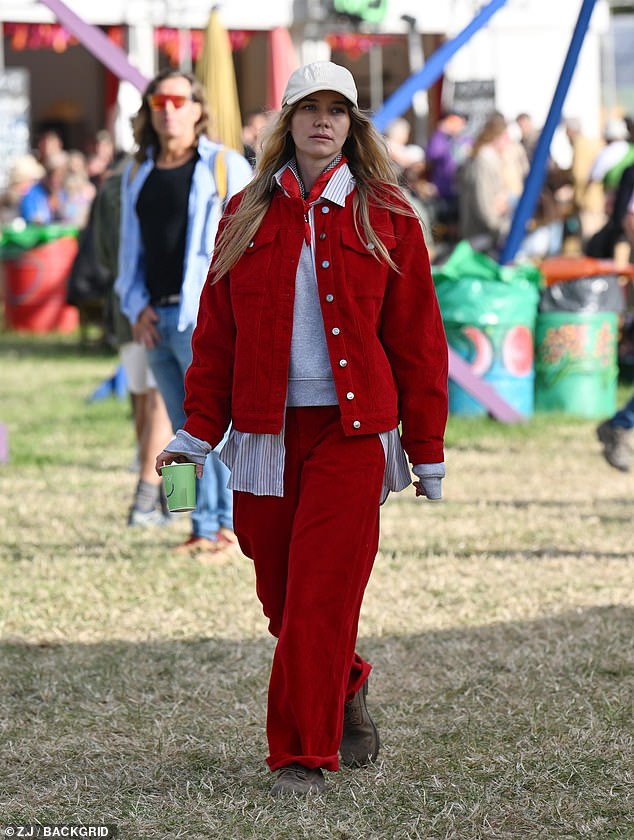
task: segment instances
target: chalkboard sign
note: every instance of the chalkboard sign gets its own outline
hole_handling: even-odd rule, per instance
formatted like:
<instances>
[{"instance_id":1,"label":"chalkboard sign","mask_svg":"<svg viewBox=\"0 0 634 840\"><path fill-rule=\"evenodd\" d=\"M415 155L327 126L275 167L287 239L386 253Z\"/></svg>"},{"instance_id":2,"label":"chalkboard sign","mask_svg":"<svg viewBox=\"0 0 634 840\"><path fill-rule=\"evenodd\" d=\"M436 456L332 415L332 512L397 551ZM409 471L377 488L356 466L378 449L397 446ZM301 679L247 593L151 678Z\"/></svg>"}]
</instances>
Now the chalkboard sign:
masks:
<instances>
[{"instance_id":1,"label":"chalkboard sign","mask_svg":"<svg viewBox=\"0 0 634 840\"><path fill-rule=\"evenodd\" d=\"M8 174L14 159L30 152L30 120L29 75L28 70L21 68L0 69L0 191L6 190L8 182Z\"/></svg>"},{"instance_id":2,"label":"chalkboard sign","mask_svg":"<svg viewBox=\"0 0 634 840\"><path fill-rule=\"evenodd\" d=\"M450 106L467 117L471 131L477 131L488 117L495 109L495 81L486 79L474 80L457 81L453 83L453 89L450 101Z\"/></svg>"}]
</instances>

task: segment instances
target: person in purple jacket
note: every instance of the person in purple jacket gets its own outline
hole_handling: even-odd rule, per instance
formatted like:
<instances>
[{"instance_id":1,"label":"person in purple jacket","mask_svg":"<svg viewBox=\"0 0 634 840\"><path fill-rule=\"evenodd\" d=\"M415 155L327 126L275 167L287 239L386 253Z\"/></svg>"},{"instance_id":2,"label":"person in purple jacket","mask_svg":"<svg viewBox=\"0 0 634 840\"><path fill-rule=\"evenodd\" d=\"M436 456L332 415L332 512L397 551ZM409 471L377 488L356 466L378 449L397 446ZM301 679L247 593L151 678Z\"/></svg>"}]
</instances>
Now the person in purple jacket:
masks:
<instances>
[{"instance_id":1,"label":"person in purple jacket","mask_svg":"<svg viewBox=\"0 0 634 840\"><path fill-rule=\"evenodd\" d=\"M471 145L470 139L466 132L466 118L456 111L448 110L443 113L427 145L426 156L429 178L436 187L438 193L436 201L437 203L435 215L438 222L451 228L457 227L458 217L457 175L459 168L468 157Z\"/></svg>"}]
</instances>

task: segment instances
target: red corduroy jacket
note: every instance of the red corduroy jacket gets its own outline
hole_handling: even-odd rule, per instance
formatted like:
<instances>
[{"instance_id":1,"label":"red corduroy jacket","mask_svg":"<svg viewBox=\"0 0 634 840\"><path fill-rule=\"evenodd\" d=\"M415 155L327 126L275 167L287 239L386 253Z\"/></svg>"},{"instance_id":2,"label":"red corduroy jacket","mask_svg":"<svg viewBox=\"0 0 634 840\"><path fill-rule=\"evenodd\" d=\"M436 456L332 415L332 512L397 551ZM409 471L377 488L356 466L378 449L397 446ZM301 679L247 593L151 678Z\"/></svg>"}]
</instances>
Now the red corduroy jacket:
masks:
<instances>
[{"instance_id":1,"label":"red corduroy jacket","mask_svg":"<svg viewBox=\"0 0 634 840\"><path fill-rule=\"evenodd\" d=\"M447 415L447 345L422 232L418 219L375 208L371 211L372 225L399 268L399 273L375 258L354 229L351 192L344 207L328 202L315 206L315 244L317 283L329 355L346 436L388 431L401 422L402 443L412 464L443 462L443 439ZM197 325L193 337L193 360L186 376L185 431L216 446L231 421L237 431L276 434L281 431L284 418L291 343L296 270L305 233L303 203L276 191L261 227L229 274L212 283L209 275L202 292ZM234 210L240 194L231 201L227 212Z\"/></svg>"}]
</instances>

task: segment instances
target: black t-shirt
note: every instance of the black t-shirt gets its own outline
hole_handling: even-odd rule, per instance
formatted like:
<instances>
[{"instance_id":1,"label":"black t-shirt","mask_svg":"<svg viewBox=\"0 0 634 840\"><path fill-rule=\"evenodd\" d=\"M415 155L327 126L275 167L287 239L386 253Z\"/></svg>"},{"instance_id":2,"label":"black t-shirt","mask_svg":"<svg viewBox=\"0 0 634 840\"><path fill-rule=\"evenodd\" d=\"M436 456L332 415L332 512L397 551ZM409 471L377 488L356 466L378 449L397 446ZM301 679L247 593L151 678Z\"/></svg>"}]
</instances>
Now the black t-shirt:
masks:
<instances>
[{"instance_id":1,"label":"black t-shirt","mask_svg":"<svg viewBox=\"0 0 634 840\"><path fill-rule=\"evenodd\" d=\"M198 154L181 166L167 169L154 167L142 187L137 200L136 209L139 220L146 261L146 283L152 302L164 297L180 294L182 288L188 212L188 202L194 168L198 159Z\"/></svg>"}]
</instances>

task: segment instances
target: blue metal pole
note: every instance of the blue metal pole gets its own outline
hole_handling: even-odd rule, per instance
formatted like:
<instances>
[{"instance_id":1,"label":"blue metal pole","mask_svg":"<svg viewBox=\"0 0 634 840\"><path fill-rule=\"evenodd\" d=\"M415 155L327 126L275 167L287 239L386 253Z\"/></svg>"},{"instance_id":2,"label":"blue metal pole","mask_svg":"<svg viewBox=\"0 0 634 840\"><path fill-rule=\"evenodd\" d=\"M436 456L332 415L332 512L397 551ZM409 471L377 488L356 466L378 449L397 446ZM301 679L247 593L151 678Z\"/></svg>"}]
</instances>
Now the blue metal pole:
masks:
<instances>
[{"instance_id":1,"label":"blue metal pole","mask_svg":"<svg viewBox=\"0 0 634 840\"><path fill-rule=\"evenodd\" d=\"M544 181L551 142L556 128L560 121L563 106L583 43L596 0L583 0L580 12L547 118L535 149L530 169L525 182L524 189L516 208L508 237L500 255L499 262L503 264L511 262L515 257L524 238L527 224L534 212Z\"/></svg>"},{"instance_id":2,"label":"blue metal pole","mask_svg":"<svg viewBox=\"0 0 634 840\"><path fill-rule=\"evenodd\" d=\"M420 71L410 77L390 96L376 113L373 119L375 126L379 131L383 131L391 120L403 114L410 106L416 92L428 89L441 75L446 65L453 56L476 32L480 30L499 9L504 6L507 0L491 0L459 34L445 43L433 53Z\"/></svg>"}]
</instances>

